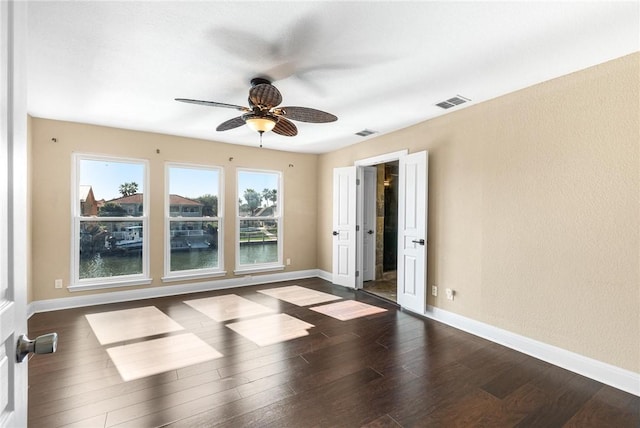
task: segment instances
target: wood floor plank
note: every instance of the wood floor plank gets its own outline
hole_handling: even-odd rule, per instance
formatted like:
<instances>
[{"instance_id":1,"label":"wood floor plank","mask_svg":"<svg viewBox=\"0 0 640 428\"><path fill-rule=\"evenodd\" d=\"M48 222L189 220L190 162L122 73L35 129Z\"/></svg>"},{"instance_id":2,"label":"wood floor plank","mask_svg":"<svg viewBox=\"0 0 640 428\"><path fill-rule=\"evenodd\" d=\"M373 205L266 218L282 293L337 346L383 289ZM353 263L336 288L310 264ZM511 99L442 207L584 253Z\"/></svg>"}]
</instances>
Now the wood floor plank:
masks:
<instances>
[{"instance_id":1,"label":"wood floor plank","mask_svg":"<svg viewBox=\"0 0 640 428\"><path fill-rule=\"evenodd\" d=\"M603 386L599 383L581 376L575 375L562 388L562 394L556 397L550 404L545 406L537 412L527 415L517 426L521 427L536 426L561 426L568 422ZM543 391L549 394L548 390Z\"/></svg>"},{"instance_id":2,"label":"wood floor plank","mask_svg":"<svg viewBox=\"0 0 640 428\"><path fill-rule=\"evenodd\" d=\"M193 402L190 406L190 414L185 417L175 417L181 409L177 409L173 410L173 414L163 420L176 419L172 422L163 422L164 426L176 428L179 427L191 428L196 427L210 427L222 425L239 414L248 414L257 409L262 409L272 403L284 400L293 394L287 387L275 387L258 394L236 400L229 403L229 405L220 405L216 402L202 403L205 405L200 408L196 407ZM145 421L134 421L138 424L126 425L135 428L142 426L151 426ZM158 426L155 422L153 425Z\"/></svg>"},{"instance_id":3,"label":"wood floor plank","mask_svg":"<svg viewBox=\"0 0 640 428\"><path fill-rule=\"evenodd\" d=\"M252 411L235 412L234 418L220 419L219 426L236 427L240 426L245 427L284 426L291 426L291 420L299 424L304 424L306 420L313 424L322 424L323 415L334 412L336 407L333 402L338 397L342 397L357 392L357 387L365 385L373 380L382 377L371 369L362 369L328 384L302 394L297 394L263 408L256 409ZM325 400L329 400L333 405L317 405ZM343 420L343 426L349 426L347 421Z\"/></svg>"},{"instance_id":4,"label":"wood floor plank","mask_svg":"<svg viewBox=\"0 0 640 428\"><path fill-rule=\"evenodd\" d=\"M362 428L397 428L402 426L398 423L391 417L387 414L384 415L362 425Z\"/></svg>"},{"instance_id":5,"label":"wood floor plank","mask_svg":"<svg viewBox=\"0 0 640 428\"><path fill-rule=\"evenodd\" d=\"M315 277L302 280L207 292L35 314L29 319L29 336L59 331L58 353L33 356L29 363L29 427L142 427L161 426L184 427L361 427L464 426L507 427L593 427L638 428L640 424L640 398L607 386L440 323L400 311L396 306L368 294L336 286ZM215 321L183 302L187 300L206 299L232 294L313 325L306 336L261 347L226 326L239 319ZM123 381L107 351L112 346L139 344L145 352L159 339L176 334L191 334L223 355L219 358L127 382ZM152 306L185 329L181 331L145 336L110 345L100 345L85 315ZM342 321L257 291L293 285L340 297L338 301L353 300L386 309L383 313ZM260 318L259 314L241 319ZM164 352L162 346L152 352Z\"/></svg>"},{"instance_id":6,"label":"wood floor plank","mask_svg":"<svg viewBox=\"0 0 640 428\"><path fill-rule=\"evenodd\" d=\"M139 415L126 413L128 409L125 408L119 411L118 417L124 412L130 419L121 422L116 425L111 424L110 414L107 415L107 420L106 427L117 427L121 428L128 427L132 428L164 426L174 422L186 419L195 414L200 414L206 411L222 407L226 404L234 402L241 398L235 389L230 389L214 394L208 395L202 398L187 401L179 404L169 403L163 404L160 409L153 412ZM114 418L113 421L118 421L120 418Z\"/></svg>"},{"instance_id":7,"label":"wood floor plank","mask_svg":"<svg viewBox=\"0 0 640 428\"><path fill-rule=\"evenodd\" d=\"M141 422L140 418L145 417L145 421L149 418L154 419L152 415L157 414L159 408L174 407L183 406L191 402L201 400L226 400L231 401L241 398L235 388L245 381L234 378L224 378L205 383L189 388L172 389L158 394L148 394L143 401L136 402L130 401L126 407L121 407L108 411L106 426L111 426L120 424L137 419ZM193 409L190 404L186 406ZM175 411L170 413L175 416Z\"/></svg>"},{"instance_id":8,"label":"wood floor plank","mask_svg":"<svg viewBox=\"0 0 640 428\"><path fill-rule=\"evenodd\" d=\"M67 389L50 395L51 400L45 401L40 399L37 404L33 404L30 409L29 416L45 416L67 410L89 405L93 405L107 397L125 396L137 391L144 391L145 398L153 396L154 391L161 391L166 394L172 391L177 391L219 379L219 374L215 371L201 374L198 378L193 378L185 380L177 380L174 372L164 373L160 375L144 378L129 382L123 382L119 376L112 384L100 388L88 389L76 392L75 394L62 396L62 391L66 393Z\"/></svg>"}]
</instances>

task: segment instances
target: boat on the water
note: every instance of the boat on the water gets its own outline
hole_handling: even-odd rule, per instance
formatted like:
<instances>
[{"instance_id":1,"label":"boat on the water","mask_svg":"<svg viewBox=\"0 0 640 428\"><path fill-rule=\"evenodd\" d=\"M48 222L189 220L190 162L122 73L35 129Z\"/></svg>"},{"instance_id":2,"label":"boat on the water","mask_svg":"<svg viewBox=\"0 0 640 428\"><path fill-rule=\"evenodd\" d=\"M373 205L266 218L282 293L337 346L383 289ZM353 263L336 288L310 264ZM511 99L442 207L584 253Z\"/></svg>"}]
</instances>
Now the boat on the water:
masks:
<instances>
[{"instance_id":1,"label":"boat on the water","mask_svg":"<svg viewBox=\"0 0 640 428\"><path fill-rule=\"evenodd\" d=\"M143 226L129 226L123 231L114 231L106 240L105 247L110 250L121 251L141 251L143 246Z\"/></svg>"}]
</instances>

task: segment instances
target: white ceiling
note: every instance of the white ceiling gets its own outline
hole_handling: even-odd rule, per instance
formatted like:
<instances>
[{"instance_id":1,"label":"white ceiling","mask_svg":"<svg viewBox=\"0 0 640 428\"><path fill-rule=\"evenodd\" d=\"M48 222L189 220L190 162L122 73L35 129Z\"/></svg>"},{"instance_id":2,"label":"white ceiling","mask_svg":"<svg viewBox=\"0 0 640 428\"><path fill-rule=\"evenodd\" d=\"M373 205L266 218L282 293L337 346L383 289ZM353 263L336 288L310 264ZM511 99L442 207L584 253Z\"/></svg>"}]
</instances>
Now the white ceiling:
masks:
<instances>
[{"instance_id":1,"label":"white ceiling","mask_svg":"<svg viewBox=\"0 0 640 428\"><path fill-rule=\"evenodd\" d=\"M237 111L175 102L178 96L246 106L251 77L268 75L283 95L283 104L310 107L336 114L339 121L325 124L296 123L300 132L295 138L265 133L265 148L320 154L367 139L353 134L366 128L383 134L640 50L640 2L562 2L278 2L214 1L184 2L126 1L30 1L28 7L29 27L28 60L28 112L33 116L169 134L258 147L259 135L245 127L217 133L216 125L241 113ZM460 94L472 101L445 111L434 104Z\"/></svg>"}]
</instances>

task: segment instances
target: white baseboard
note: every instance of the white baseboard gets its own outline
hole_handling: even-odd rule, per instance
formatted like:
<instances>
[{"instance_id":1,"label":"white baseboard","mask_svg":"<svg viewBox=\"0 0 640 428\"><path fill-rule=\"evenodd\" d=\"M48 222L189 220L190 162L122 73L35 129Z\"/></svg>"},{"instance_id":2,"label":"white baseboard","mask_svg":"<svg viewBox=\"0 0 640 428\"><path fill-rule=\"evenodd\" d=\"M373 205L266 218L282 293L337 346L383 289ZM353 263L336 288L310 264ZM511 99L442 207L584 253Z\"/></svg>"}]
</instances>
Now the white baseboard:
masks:
<instances>
[{"instance_id":1,"label":"white baseboard","mask_svg":"<svg viewBox=\"0 0 640 428\"><path fill-rule=\"evenodd\" d=\"M317 272L318 273L317 276L322 279L327 281L332 282L333 280L333 273L318 269Z\"/></svg>"},{"instance_id":2,"label":"white baseboard","mask_svg":"<svg viewBox=\"0 0 640 428\"><path fill-rule=\"evenodd\" d=\"M29 304L27 310L27 316L31 317L35 313L89 306L170 296L216 290L293 280L319 276L317 269L299 271L283 272L255 276L250 275L234 278L167 286L154 287L82 296L74 296L66 298L34 301Z\"/></svg>"},{"instance_id":3,"label":"white baseboard","mask_svg":"<svg viewBox=\"0 0 640 428\"><path fill-rule=\"evenodd\" d=\"M640 374L630 371L541 342L438 308L429 306L424 316L531 356L635 395L640 397ZM157 287L57 299L34 301L28 305L28 318L35 313L89 306L200 292L315 277L332 282L331 272L316 269L301 271L285 272L255 276L250 276L161 287Z\"/></svg>"},{"instance_id":4,"label":"white baseboard","mask_svg":"<svg viewBox=\"0 0 640 428\"><path fill-rule=\"evenodd\" d=\"M515 350L603 383L640 397L640 374L611 365L564 349L538 341L450 312L435 307L429 306L425 314L427 317Z\"/></svg>"}]
</instances>

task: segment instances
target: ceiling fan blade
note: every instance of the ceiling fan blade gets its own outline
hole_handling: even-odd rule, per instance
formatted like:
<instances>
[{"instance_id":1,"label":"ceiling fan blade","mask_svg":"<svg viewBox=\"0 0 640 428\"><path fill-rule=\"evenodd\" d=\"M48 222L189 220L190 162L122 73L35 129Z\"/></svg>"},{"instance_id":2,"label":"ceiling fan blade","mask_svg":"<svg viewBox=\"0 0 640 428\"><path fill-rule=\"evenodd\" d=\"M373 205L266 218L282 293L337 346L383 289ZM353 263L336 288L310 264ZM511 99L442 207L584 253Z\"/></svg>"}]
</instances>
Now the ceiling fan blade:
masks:
<instances>
[{"instance_id":1,"label":"ceiling fan blade","mask_svg":"<svg viewBox=\"0 0 640 428\"><path fill-rule=\"evenodd\" d=\"M335 115L315 109L303 107L291 106L283 107L274 110L274 114L293 120L312 123L324 123L336 121L338 119Z\"/></svg>"},{"instance_id":2,"label":"ceiling fan blade","mask_svg":"<svg viewBox=\"0 0 640 428\"><path fill-rule=\"evenodd\" d=\"M293 123L286 119L281 117L273 129L273 132L285 136L294 136L298 134L297 127Z\"/></svg>"},{"instance_id":3,"label":"ceiling fan blade","mask_svg":"<svg viewBox=\"0 0 640 428\"><path fill-rule=\"evenodd\" d=\"M241 126L245 124L245 123L244 119L240 116L241 117L236 117L226 121L220 124L216 129L218 131L224 131L236 128Z\"/></svg>"},{"instance_id":4,"label":"ceiling fan blade","mask_svg":"<svg viewBox=\"0 0 640 428\"><path fill-rule=\"evenodd\" d=\"M270 84L262 83L254 86L250 89L249 94L249 99L252 104L258 106L263 106L270 109L278 105L282 102L282 97L278 89Z\"/></svg>"},{"instance_id":5,"label":"ceiling fan blade","mask_svg":"<svg viewBox=\"0 0 640 428\"><path fill-rule=\"evenodd\" d=\"M174 100L181 102L196 104L215 107L219 107L235 109L240 111L247 112L251 110L247 107L217 102L188 99L181 98L177 98Z\"/></svg>"}]
</instances>

